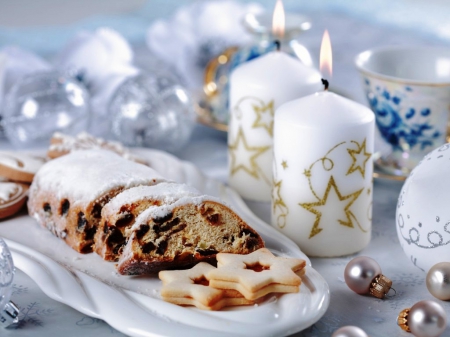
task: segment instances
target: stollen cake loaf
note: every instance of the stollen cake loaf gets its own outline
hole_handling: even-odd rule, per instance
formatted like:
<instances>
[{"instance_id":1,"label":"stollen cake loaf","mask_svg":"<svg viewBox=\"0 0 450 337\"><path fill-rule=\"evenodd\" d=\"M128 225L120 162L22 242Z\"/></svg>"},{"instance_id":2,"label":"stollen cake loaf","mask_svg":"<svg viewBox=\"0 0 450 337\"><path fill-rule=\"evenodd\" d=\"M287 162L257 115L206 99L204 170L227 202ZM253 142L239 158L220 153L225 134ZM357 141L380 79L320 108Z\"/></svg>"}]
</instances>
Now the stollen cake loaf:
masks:
<instances>
[{"instance_id":1,"label":"stollen cake loaf","mask_svg":"<svg viewBox=\"0 0 450 337\"><path fill-rule=\"evenodd\" d=\"M113 261L117 261L124 245L127 240L127 233L129 228L134 224L135 220L143 211L152 206L168 205L178 200L183 197L192 197L201 195L196 189L185 184L179 184L171 182L165 182L151 186L139 186L128 189L120 193L109 201L102 209L102 219L99 228L94 238L95 244L95 252L101 256L104 260Z\"/></svg>"},{"instance_id":2,"label":"stollen cake loaf","mask_svg":"<svg viewBox=\"0 0 450 337\"><path fill-rule=\"evenodd\" d=\"M265 246L264 242L257 232L250 227L232 210L217 199L209 196L198 196L196 197L183 197L168 205L152 206L140 214L136 219L134 224L128 231L127 236L129 237L118 263L118 273L126 275L136 275L156 273L161 270L186 268L202 261L213 262L218 252L226 253L247 254Z\"/></svg>"},{"instance_id":3,"label":"stollen cake loaf","mask_svg":"<svg viewBox=\"0 0 450 337\"><path fill-rule=\"evenodd\" d=\"M55 235L65 240L67 244L77 251L83 253L91 252L95 233L101 218L101 212L104 205L112 198L125 189L141 185L153 185L166 180L150 167L127 160L112 152L103 150L87 150L85 151L76 151L48 162L37 173L30 188L28 206L30 215L36 219L38 223L47 228Z\"/></svg>"}]
</instances>

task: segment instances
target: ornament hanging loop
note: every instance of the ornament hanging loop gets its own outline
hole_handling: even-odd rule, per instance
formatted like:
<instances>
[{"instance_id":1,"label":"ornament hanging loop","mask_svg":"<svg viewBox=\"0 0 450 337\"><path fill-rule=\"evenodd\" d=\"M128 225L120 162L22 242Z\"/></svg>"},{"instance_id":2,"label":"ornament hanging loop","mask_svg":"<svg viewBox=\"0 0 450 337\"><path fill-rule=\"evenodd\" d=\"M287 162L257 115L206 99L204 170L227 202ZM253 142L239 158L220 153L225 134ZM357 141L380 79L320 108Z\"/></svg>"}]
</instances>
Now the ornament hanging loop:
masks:
<instances>
[{"instance_id":1,"label":"ornament hanging loop","mask_svg":"<svg viewBox=\"0 0 450 337\"><path fill-rule=\"evenodd\" d=\"M391 298L396 296L396 291L395 289L391 287L388 292L385 296L387 298ZM394 293L391 295L389 295L389 292L392 290Z\"/></svg>"},{"instance_id":2,"label":"ornament hanging loop","mask_svg":"<svg viewBox=\"0 0 450 337\"><path fill-rule=\"evenodd\" d=\"M387 294L390 290L392 285L392 281L389 278L382 274L380 274L373 280L369 289L369 293L373 296L382 299L390 296L387 296Z\"/></svg>"}]
</instances>

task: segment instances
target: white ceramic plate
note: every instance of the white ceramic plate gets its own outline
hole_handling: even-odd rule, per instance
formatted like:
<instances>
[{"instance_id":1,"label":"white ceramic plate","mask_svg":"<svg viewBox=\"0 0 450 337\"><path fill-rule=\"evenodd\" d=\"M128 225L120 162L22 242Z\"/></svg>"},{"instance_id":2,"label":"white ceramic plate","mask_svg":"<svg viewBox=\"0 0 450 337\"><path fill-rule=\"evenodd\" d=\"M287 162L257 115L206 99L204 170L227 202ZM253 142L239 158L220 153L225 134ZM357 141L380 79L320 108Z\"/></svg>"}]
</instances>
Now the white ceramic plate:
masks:
<instances>
[{"instance_id":1,"label":"white ceramic plate","mask_svg":"<svg viewBox=\"0 0 450 337\"><path fill-rule=\"evenodd\" d=\"M170 179L192 185L204 193L218 197L225 201L255 229L260 233L269 249L278 255L302 258L307 261L306 273L299 293L274 296L257 306L229 308L218 312L208 312L189 307L181 307L162 301L159 296L160 282L156 277L131 277L118 275L115 270L114 263L105 262L95 254L82 255L74 251L48 231L38 226L34 220L25 213L0 223L0 236L4 237L12 252L15 265L31 277L47 295L53 299L66 304L87 315L104 320L116 329L130 336L270 336L288 335L303 330L318 320L325 312L329 304L329 289L327 283L311 266L309 260L293 242L255 216L248 208L236 192L220 183L205 176L191 163L181 161L172 155L154 150L140 149L135 152L148 159L153 167Z\"/></svg>"}]
</instances>

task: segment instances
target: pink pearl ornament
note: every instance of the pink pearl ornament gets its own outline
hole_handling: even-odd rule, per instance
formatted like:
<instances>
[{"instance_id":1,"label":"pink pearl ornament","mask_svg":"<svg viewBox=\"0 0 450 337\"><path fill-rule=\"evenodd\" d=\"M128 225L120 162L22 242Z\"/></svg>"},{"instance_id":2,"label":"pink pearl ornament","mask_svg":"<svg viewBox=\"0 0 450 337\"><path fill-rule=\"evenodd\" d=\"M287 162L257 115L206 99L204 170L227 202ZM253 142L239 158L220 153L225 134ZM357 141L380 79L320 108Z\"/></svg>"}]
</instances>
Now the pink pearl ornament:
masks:
<instances>
[{"instance_id":1,"label":"pink pearl ornament","mask_svg":"<svg viewBox=\"0 0 450 337\"><path fill-rule=\"evenodd\" d=\"M369 337L361 328L354 326L344 326L335 331L331 337Z\"/></svg>"},{"instance_id":2,"label":"pink pearl ornament","mask_svg":"<svg viewBox=\"0 0 450 337\"><path fill-rule=\"evenodd\" d=\"M446 312L441 305L436 302L429 300L425 300L416 303L410 308L405 309L401 311L397 319L398 325L405 331L410 332L417 337L437 337L442 335L446 328L447 322Z\"/></svg>"},{"instance_id":3,"label":"pink pearl ornament","mask_svg":"<svg viewBox=\"0 0 450 337\"><path fill-rule=\"evenodd\" d=\"M390 279L383 275L380 267L378 263L370 257L362 256L353 259L348 263L345 269L344 274L345 281L350 289L359 294L369 294L375 297L382 299L384 298L391 288L392 282Z\"/></svg>"}]
</instances>

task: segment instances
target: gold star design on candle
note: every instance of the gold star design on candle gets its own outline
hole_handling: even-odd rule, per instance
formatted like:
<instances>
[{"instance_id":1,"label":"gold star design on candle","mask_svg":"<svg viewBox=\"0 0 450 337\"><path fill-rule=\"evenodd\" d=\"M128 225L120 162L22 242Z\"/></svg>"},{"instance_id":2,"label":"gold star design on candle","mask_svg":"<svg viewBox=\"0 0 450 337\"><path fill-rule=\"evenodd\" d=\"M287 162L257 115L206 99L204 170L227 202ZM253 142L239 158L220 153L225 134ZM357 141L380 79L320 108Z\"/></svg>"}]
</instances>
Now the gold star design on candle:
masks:
<instances>
[{"instance_id":1,"label":"gold star design on candle","mask_svg":"<svg viewBox=\"0 0 450 337\"><path fill-rule=\"evenodd\" d=\"M261 106L253 105L253 109L256 114L256 119L252 126L254 128L262 127L268 132L271 137L273 136L273 129L274 119L273 121L274 113L273 100L272 100L266 105Z\"/></svg>"},{"instance_id":2,"label":"gold star design on candle","mask_svg":"<svg viewBox=\"0 0 450 337\"><path fill-rule=\"evenodd\" d=\"M286 160L285 160L283 162L282 160L281 166L284 168L282 169L286 169L288 166L288 165Z\"/></svg>"},{"instance_id":3,"label":"gold star design on candle","mask_svg":"<svg viewBox=\"0 0 450 337\"><path fill-rule=\"evenodd\" d=\"M348 171L347 174L348 175L358 170L362 175L363 178L365 178L365 168L366 164L371 157L371 153L366 152L366 140L365 138L361 145L359 145L356 141L352 141L352 143L355 143L358 148L357 150L351 149L347 149L347 150L350 155L352 159L352 163L351 166Z\"/></svg>"},{"instance_id":4,"label":"gold star design on candle","mask_svg":"<svg viewBox=\"0 0 450 337\"><path fill-rule=\"evenodd\" d=\"M309 178L310 176L311 178L311 170L309 170L305 169L303 173L305 176Z\"/></svg>"},{"instance_id":5,"label":"gold star design on candle","mask_svg":"<svg viewBox=\"0 0 450 337\"><path fill-rule=\"evenodd\" d=\"M231 158L231 175L233 175L239 171L239 170L243 170L258 180L258 172L260 168L256 162L257 157L270 149L270 146L253 147L248 145L242 128L239 128L237 136L233 144L230 144L229 147ZM236 155L239 152L247 152L252 155L247 155L247 153L243 156Z\"/></svg>"},{"instance_id":6,"label":"gold star design on candle","mask_svg":"<svg viewBox=\"0 0 450 337\"><path fill-rule=\"evenodd\" d=\"M300 203L299 205L307 210L312 213L316 215L316 218L313 226L311 230L309 238L311 238L320 233L324 229L320 227L320 222L324 212L327 210L327 203L329 199L331 190L333 190L335 198L341 204L345 203L346 205L342 208L345 214L346 220L336 219L339 224L347 227L354 228L352 218L356 218L350 209L350 208L356 199L357 199L364 189L364 188L345 196L341 194L336 184L333 176L331 176L325 191L324 197L316 202L310 203ZM325 207L324 211L320 211L315 208Z\"/></svg>"},{"instance_id":7,"label":"gold star design on candle","mask_svg":"<svg viewBox=\"0 0 450 337\"><path fill-rule=\"evenodd\" d=\"M279 208L284 209L282 208L287 208L286 204L285 204L283 199L281 196L281 190L282 180L278 181L279 182L274 181L274 183L272 192L273 208L273 212L275 212L277 208Z\"/></svg>"}]
</instances>

